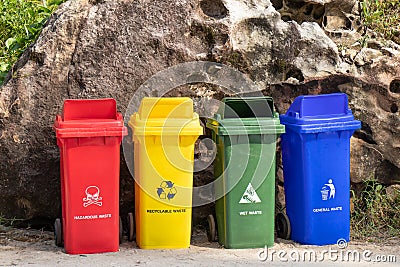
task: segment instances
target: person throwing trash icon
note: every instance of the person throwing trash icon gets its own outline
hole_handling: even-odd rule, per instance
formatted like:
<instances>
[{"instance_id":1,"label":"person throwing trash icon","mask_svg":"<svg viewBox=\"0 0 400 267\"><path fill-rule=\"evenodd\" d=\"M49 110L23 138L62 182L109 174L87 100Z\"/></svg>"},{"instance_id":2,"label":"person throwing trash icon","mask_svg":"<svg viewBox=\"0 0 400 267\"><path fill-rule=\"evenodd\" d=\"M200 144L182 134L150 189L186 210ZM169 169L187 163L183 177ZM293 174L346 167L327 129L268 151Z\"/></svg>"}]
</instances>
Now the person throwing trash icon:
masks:
<instances>
[{"instance_id":1,"label":"person throwing trash icon","mask_svg":"<svg viewBox=\"0 0 400 267\"><path fill-rule=\"evenodd\" d=\"M323 184L328 187L329 187L329 199L334 198L335 198L335 187L332 182L332 179L329 179L327 184Z\"/></svg>"}]
</instances>

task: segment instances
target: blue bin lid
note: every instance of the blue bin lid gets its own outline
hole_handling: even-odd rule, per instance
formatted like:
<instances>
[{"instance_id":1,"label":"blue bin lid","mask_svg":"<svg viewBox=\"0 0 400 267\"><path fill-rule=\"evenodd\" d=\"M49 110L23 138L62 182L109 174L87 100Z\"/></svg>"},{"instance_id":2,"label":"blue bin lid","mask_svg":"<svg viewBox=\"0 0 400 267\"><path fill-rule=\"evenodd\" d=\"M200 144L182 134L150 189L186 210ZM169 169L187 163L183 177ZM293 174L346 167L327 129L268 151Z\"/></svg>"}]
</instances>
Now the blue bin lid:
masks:
<instances>
[{"instance_id":1,"label":"blue bin lid","mask_svg":"<svg viewBox=\"0 0 400 267\"><path fill-rule=\"evenodd\" d=\"M355 120L351 110L348 106L348 98L346 94L342 93L333 93L335 94L315 95L305 95L297 97L292 104L286 114L280 116L281 122L283 124L297 132L302 133L310 133L330 131L349 130L355 130L361 127L360 121Z\"/></svg>"}]
</instances>

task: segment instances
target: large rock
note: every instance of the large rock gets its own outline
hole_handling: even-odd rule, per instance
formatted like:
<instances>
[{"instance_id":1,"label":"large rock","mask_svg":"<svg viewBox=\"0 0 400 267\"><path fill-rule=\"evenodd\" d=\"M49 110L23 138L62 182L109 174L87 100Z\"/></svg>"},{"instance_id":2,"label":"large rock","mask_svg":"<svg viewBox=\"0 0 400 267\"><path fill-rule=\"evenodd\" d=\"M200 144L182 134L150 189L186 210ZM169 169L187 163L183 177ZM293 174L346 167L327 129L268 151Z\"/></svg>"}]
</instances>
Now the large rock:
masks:
<instances>
[{"instance_id":1,"label":"large rock","mask_svg":"<svg viewBox=\"0 0 400 267\"><path fill-rule=\"evenodd\" d=\"M351 153L352 157L350 167L351 165L351 177L353 183L360 183L367 180L371 180L375 179L376 175L377 168L382 164L383 158L380 152L374 148L374 145L366 142L361 139L356 138L352 138L351 143Z\"/></svg>"},{"instance_id":2,"label":"large rock","mask_svg":"<svg viewBox=\"0 0 400 267\"><path fill-rule=\"evenodd\" d=\"M55 114L59 112L64 99L70 96L68 86L68 76L81 29L88 15L88 7L74 2L69 2L53 16L37 42L24 53L22 57L16 65L12 79L1 88L0 97L0 186L0 213L7 218L14 218L53 217L60 212L59 157L52 129L52 125Z\"/></svg>"},{"instance_id":3,"label":"large rock","mask_svg":"<svg viewBox=\"0 0 400 267\"><path fill-rule=\"evenodd\" d=\"M59 158L52 126L55 115L59 112L65 98L86 98L113 97L117 99L119 110L124 111L132 95L141 84L158 71L179 63L197 60L217 61L235 67L249 75L264 92L273 96L280 112L284 112L296 96L305 93L321 93L341 91L348 93L357 118L363 120L363 129L356 136L370 148L379 152L382 157L376 160L391 166L391 170L399 173L399 123L398 114L400 86L398 62L399 61L396 45L368 47L382 52L372 59L369 52L360 56L364 64L356 65L354 61L362 47L347 46L339 51L337 46L314 21L284 21L269 0L222 0L131 1L68 1L57 10L48 23L36 43L27 50L15 67L9 81L0 90L0 212L3 216L27 219L38 217L52 218L60 214ZM121 207L122 214L133 209L133 181L123 161L121 165ZM314 8L312 12L321 22L326 10L324 5L330 5L334 1L307 1L315 5L322 5L321 10ZM213 175L196 175L195 184L206 184ZM181 91L172 91L170 95L179 95Z\"/></svg>"}]
</instances>

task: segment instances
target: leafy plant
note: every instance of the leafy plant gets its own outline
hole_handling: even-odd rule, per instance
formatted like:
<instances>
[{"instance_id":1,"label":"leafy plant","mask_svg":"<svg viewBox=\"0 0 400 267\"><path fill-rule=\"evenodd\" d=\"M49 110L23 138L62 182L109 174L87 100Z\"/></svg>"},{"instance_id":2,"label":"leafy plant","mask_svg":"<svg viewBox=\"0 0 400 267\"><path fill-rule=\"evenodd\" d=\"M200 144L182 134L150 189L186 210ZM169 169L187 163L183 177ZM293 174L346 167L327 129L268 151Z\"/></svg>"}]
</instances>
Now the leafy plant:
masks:
<instances>
[{"instance_id":1,"label":"leafy plant","mask_svg":"<svg viewBox=\"0 0 400 267\"><path fill-rule=\"evenodd\" d=\"M35 41L51 14L64 0L45 0L41 1L35 0L2 0L0 3L0 85L2 84L8 72L23 52L31 43Z\"/></svg>"},{"instance_id":2,"label":"leafy plant","mask_svg":"<svg viewBox=\"0 0 400 267\"><path fill-rule=\"evenodd\" d=\"M352 200L354 205L352 211L351 218L352 236L357 239L363 239L368 238L372 239L377 238L384 238L392 236L398 236L400 233L400 191L390 196L386 193L386 187L374 180L364 181L363 190L358 195L352 190L353 195Z\"/></svg>"},{"instance_id":3,"label":"leafy plant","mask_svg":"<svg viewBox=\"0 0 400 267\"><path fill-rule=\"evenodd\" d=\"M395 41L400 43L400 0L360 0L362 20L364 25L369 28L384 35L385 38Z\"/></svg>"}]
</instances>

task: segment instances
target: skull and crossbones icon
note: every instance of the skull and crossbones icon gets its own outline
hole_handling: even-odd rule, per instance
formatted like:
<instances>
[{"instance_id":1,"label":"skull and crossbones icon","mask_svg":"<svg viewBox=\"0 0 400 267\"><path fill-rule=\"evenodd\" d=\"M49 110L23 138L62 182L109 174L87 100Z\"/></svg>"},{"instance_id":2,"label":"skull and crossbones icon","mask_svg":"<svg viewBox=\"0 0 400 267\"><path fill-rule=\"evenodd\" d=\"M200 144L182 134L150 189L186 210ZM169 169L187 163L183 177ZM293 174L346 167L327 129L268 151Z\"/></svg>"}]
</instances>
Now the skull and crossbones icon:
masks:
<instances>
[{"instance_id":1,"label":"skull and crossbones icon","mask_svg":"<svg viewBox=\"0 0 400 267\"><path fill-rule=\"evenodd\" d=\"M93 204L98 206L102 206L102 197L100 197L100 189L96 186L88 186L85 191L87 197L83 198L83 205L85 207L87 207Z\"/></svg>"}]
</instances>

